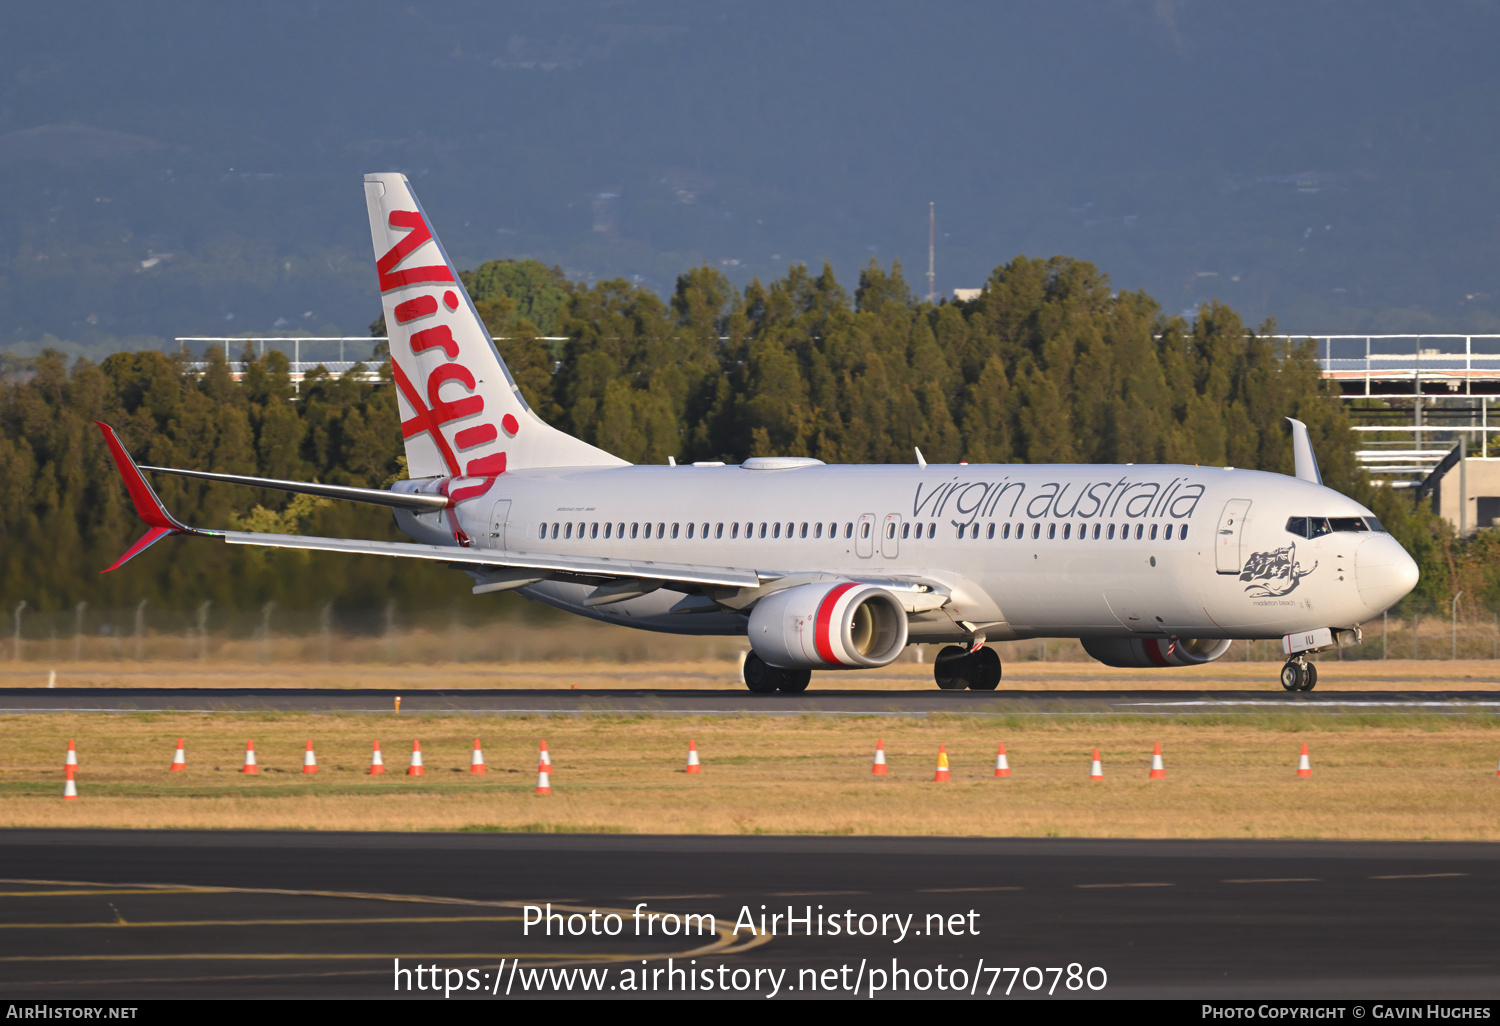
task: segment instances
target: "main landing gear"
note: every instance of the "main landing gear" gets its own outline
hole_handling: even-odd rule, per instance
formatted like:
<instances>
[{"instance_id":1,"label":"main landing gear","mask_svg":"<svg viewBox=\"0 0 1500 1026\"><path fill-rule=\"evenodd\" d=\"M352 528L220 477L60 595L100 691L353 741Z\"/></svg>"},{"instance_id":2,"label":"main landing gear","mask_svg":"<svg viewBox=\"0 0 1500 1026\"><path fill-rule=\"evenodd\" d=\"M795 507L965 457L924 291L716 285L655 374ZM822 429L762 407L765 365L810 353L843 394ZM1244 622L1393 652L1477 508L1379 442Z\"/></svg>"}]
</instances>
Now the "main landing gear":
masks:
<instances>
[{"instance_id":1,"label":"main landing gear","mask_svg":"<svg viewBox=\"0 0 1500 1026\"><path fill-rule=\"evenodd\" d=\"M974 690L991 691L996 689L1002 678L1002 667L998 652L987 647L981 647L971 652L966 647L956 646L945 646L938 654L934 663L934 678L939 688L946 690Z\"/></svg>"},{"instance_id":2,"label":"main landing gear","mask_svg":"<svg viewBox=\"0 0 1500 1026\"><path fill-rule=\"evenodd\" d=\"M1300 691L1306 692L1314 689L1317 682L1317 670L1315 664L1308 663L1301 654L1285 662L1280 677L1283 688L1289 692Z\"/></svg>"},{"instance_id":3,"label":"main landing gear","mask_svg":"<svg viewBox=\"0 0 1500 1026\"><path fill-rule=\"evenodd\" d=\"M746 657L743 669L743 679L748 689L753 693L764 694L779 691L786 693L796 693L804 691L808 686L811 676L811 670L801 670L783 669L770 666L752 651Z\"/></svg>"}]
</instances>

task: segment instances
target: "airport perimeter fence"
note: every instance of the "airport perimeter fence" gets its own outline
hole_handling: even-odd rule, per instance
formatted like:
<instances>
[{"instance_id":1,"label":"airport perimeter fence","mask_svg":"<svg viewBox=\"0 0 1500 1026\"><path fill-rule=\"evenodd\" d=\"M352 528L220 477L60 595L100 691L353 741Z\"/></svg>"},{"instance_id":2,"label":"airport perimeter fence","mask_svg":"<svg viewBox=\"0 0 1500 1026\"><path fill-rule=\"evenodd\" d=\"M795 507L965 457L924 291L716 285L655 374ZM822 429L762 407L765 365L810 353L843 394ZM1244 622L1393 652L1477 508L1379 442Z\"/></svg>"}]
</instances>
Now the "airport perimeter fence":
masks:
<instances>
[{"instance_id":1,"label":"airport perimeter fence","mask_svg":"<svg viewBox=\"0 0 1500 1026\"><path fill-rule=\"evenodd\" d=\"M340 611L330 603L315 611L282 609L270 602L257 612L219 610L206 602L191 610L153 609L147 602L124 608L97 608L84 603L64 611L38 611L25 601L9 602L0 662L35 664L102 663L346 664L533 663L569 660L592 662L737 662L748 648L744 636L693 637L659 634L544 611L541 618L514 616L478 621L458 614L406 613L395 603L381 609ZM1321 660L1416 659L1500 660L1500 612L1484 606L1390 614L1362 625L1364 644L1318 655ZM1091 662L1078 640L1037 639L995 643L1004 661ZM1278 662L1284 660L1279 640L1234 641L1225 661ZM899 660L930 664L941 645L911 645Z\"/></svg>"}]
</instances>

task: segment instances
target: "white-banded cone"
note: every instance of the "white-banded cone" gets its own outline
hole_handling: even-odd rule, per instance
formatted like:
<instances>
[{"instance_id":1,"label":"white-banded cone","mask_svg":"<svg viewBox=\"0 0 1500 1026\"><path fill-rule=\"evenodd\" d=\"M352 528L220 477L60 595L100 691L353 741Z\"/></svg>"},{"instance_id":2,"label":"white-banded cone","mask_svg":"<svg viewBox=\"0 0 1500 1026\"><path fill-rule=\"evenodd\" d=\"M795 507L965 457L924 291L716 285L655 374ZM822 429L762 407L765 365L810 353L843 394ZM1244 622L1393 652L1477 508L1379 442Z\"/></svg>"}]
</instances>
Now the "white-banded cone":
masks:
<instances>
[{"instance_id":1,"label":"white-banded cone","mask_svg":"<svg viewBox=\"0 0 1500 1026\"><path fill-rule=\"evenodd\" d=\"M241 772L245 774L258 774L259 771L255 751L253 745L253 739L247 740L247 745L244 764Z\"/></svg>"},{"instance_id":2,"label":"white-banded cone","mask_svg":"<svg viewBox=\"0 0 1500 1026\"><path fill-rule=\"evenodd\" d=\"M1099 749L1094 750L1090 771L1090 780L1103 780L1102 764Z\"/></svg>"},{"instance_id":3,"label":"white-banded cone","mask_svg":"<svg viewBox=\"0 0 1500 1026\"><path fill-rule=\"evenodd\" d=\"M885 751L883 747L883 739L877 739L877 746L874 755L872 767L872 775L888 775L888 769Z\"/></svg>"},{"instance_id":4,"label":"white-banded cone","mask_svg":"<svg viewBox=\"0 0 1500 1026\"><path fill-rule=\"evenodd\" d=\"M65 777L64 800L76 800L78 796L76 787L74 767L70 765L65 765Z\"/></svg>"},{"instance_id":5,"label":"white-banded cone","mask_svg":"<svg viewBox=\"0 0 1500 1026\"><path fill-rule=\"evenodd\" d=\"M471 755L471 759L470 772L474 774L482 774L487 772L480 744L480 739L476 738L474 741L474 746Z\"/></svg>"},{"instance_id":6,"label":"white-banded cone","mask_svg":"<svg viewBox=\"0 0 1500 1026\"><path fill-rule=\"evenodd\" d=\"M1297 777L1310 777L1311 773L1310 760L1308 752L1308 745L1304 742L1301 747L1301 752L1297 772Z\"/></svg>"},{"instance_id":7,"label":"white-banded cone","mask_svg":"<svg viewBox=\"0 0 1500 1026\"><path fill-rule=\"evenodd\" d=\"M302 772L305 774L314 774L318 772L318 769L312 743L310 739L306 743Z\"/></svg>"},{"instance_id":8,"label":"white-banded cone","mask_svg":"<svg viewBox=\"0 0 1500 1026\"><path fill-rule=\"evenodd\" d=\"M185 771L185 756L184 739L179 738L170 769L170 771Z\"/></svg>"},{"instance_id":9,"label":"white-banded cone","mask_svg":"<svg viewBox=\"0 0 1500 1026\"><path fill-rule=\"evenodd\" d=\"M1155 743L1149 775L1149 779L1164 779L1165 775L1164 766L1160 743Z\"/></svg>"},{"instance_id":10,"label":"white-banded cone","mask_svg":"<svg viewBox=\"0 0 1500 1026\"><path fill-rule=\"evenodd\" d=\"M414 739L412 752L409 767L407 771L407 776L416 776L425 775L422 753L419 740Z\"/></svg>"},{"instance_id":11,"label":"white-banded cone","mask_svg":"<svg viewBox=\"0 0 1500 1026\"><path fill-rule=\"evenodd\" d=\"M371 763L368 771L368 775L381 775L386 772L379 740L374 740Z\"/></svg>"},{"instance_id":12,"label":"white-banded cone","mask_svg":"<svg viewBox=\"0 0 1500 1026\"><path fill-rule=\"evenodd\" d=\"M538 781L535 793L543 795L551 793L550 782L550 775L546 764L539 764L539 768Z\"/></svg>"},{"instance_id":13,"label":"white-banded cone","mask_svg":"<svg viewBox=\"0 0 1500 1026\"><path fill-rule=\"evenodd\" d=\"M1011 773L1003 742L998 747L997 759L995 771L995 777L1008 777Z\"/></svg>"},{"instance_id":14,"label":"white-banded cone","mask_svg":"<svg viewBox=\"0 0 1500 1026\"><path fill-rule=\"evenodd\" d=\"M73 739L69 739L68 747L65 759L65 765L77 767L78 763L76 755L75 745Z\"/></svg>"}]
</instances>

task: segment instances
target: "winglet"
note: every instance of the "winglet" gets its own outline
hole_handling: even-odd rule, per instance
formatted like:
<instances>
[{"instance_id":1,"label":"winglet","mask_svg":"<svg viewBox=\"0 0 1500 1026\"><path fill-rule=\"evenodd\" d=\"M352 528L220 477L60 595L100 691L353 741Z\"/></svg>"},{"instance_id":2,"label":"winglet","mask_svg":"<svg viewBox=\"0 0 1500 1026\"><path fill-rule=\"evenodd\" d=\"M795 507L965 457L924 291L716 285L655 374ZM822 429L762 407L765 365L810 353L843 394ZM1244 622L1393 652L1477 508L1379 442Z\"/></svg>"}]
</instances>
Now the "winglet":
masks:
<instances>
[{"instance_id":1,"label":"winglet","mask_svg":"<svg viewBox=\"0 0 1500 1026\"><path fill-rule=\"evenodd\" d=\"M148 531L112 565L102 572L106 573L119 567L162 538L174 534L197 534L204 533L182 524L168 512L121 443L115 431L106 423L94 421L101 431L138 514L148 527Z\"/></svg>"},{"instance_id":2,"label":"winglet","mask_svg":"<svg viewBox=\"0 0 1500 1026\"><path fill-rule=\"evenodd\" d=\"M1292 438L1294 453L1294 477L1320 485L1323 483L1312 447L1307 426L1299 420L1289 417L1287 419L1292 427Z\"/></svg>"}]
</instances>

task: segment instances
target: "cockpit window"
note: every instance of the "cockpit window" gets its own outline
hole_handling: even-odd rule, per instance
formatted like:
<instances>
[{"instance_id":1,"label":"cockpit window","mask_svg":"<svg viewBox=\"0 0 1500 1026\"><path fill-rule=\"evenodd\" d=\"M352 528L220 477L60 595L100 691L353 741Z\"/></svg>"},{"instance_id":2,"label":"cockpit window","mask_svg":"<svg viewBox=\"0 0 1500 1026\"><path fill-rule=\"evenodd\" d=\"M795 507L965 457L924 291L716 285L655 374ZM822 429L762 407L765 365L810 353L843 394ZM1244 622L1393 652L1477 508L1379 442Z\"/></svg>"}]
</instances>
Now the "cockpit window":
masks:
<instances>
[{"instance_id":1,"label":"cockpit window","mask_svg":"<svg viewBox=\"0 0 1500 1026\"><path fill-rule=\"evenodd\" d=\"M1385 529L1375 517L1290 517L1286 525L1286 530L1295 536L1311 539L1333 532L1354 532L1377 531L1385 533Z\"/></svg>"}]
</instances>

